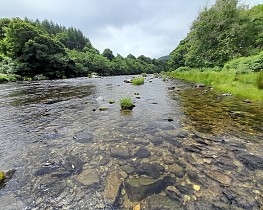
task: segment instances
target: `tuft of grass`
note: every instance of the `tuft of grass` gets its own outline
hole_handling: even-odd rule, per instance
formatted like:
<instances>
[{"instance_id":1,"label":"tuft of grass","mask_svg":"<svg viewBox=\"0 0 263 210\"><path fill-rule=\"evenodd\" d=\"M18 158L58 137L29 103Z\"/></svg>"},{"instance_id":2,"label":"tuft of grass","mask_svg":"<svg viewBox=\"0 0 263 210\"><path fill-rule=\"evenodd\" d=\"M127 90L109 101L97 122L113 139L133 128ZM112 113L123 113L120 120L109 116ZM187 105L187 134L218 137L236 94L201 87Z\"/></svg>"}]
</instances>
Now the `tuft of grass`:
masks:
<instances>
[{"instance_id":1,"label":"tuft of grass","mask_svg":"<svg viewBox=\"0 0 263 210\"><path fill-rule=\"evenodd\" d=\"M0 183L4 181L5 179L5 173L1 171L0 172Z\"/></svg>"},{"instance_id":2,"label":"tuft of grass","mask_svg":"<svg viewBox=\"0 0 263 210\"><path fill-rule=\"evenodd\" d=\"M258 89L263 90L263 71L261 71L258 73L257 80L257 85Z\"/></svg>"},{"instance_id":3,"label":"tuft of grass","mask_svg":"<svg viewBox=\"0 0 263 210\"><path fill-rule=\"evenodd\" d=\"M122 98L120 101L121 110L132 110L135 106L132 101L131 98Z\"/></svg>"},{"instance_id":4,"label":"tuft of grass","mask_svg":"<svg viewBox=\"0 0 263 210\"><path fill-rule=\"evenodd\" d=\"M137 77L132 79L132 84L135 85L140 85L144 84L144 78L142 77Z\"/></svg>"}]
</instances>

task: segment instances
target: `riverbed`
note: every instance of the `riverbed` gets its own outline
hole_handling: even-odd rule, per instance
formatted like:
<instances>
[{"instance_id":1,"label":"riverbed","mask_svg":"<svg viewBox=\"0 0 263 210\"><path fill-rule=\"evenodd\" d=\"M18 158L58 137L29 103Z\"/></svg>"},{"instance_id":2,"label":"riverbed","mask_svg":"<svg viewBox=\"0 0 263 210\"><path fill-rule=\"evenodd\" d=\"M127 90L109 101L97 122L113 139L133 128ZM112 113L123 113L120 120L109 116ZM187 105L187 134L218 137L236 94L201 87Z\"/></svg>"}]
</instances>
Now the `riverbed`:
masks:
<instances>
[{"instance_id":1,"label":"riverbed","mask_svg":"<svg viewBox=\"0 0 263 210\"><path fill-rule=\"evenodd\" d=\"M0 209L106 209L237 209L262 209L263 203L263 103L245 101L216 92L211 87L196 88L194 84L176 80L164 80L149 74L145 79L145 84L137 86L123 82L131 80L132 76L92 78L83 78L60 80L9 83L0 85L0 109L1 113L0 130L0 171L8 172L12 170L13 174L0 191ZM135 105L132 111L120 111L120 98L130 97Z\"/></svg>"}]
</instances>

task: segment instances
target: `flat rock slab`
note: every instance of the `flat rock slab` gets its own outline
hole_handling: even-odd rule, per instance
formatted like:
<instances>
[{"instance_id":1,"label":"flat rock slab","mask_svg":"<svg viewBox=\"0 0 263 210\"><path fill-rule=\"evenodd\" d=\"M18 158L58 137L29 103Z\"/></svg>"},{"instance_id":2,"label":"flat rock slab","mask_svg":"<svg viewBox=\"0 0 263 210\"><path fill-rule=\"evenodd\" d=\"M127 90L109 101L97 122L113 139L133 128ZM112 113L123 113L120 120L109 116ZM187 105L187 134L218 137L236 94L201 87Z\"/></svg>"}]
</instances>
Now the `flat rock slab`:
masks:
<instances>
[{"instance_id":1,"label":"flat rock slab","mask_svg":"<svg viewBox=\"0 0 263 210\"><path fill-rule=\"evenodd\" d=\"M100 182L100 178L98 172L94 169L87 169L77 176L77 181L86 186L94 186L99 184Z\"/></svg>"},{"instance_id":2,"label":"flat rock slab","mask_svg":"<svg viewBox=\"0 0 263 210\"><path fill-rule=\"evenodd\" d=\"M127 194L130 201L135 202L140 201L151 195L158 193L159 193L163 190L174 181L173 180L171 177L167 176L167 177L156 179L142 177L136 178L130 178L126 180L125 181L124 183Z\"/></svg>"},{"instance_id":3,"label":"flat rock slab","mask_svg":"<svg viewBox=\"0 0 263 210\"><path fill-rule=\"evenodd\" d=\"M131 155L130 156L130 152L129 148L115 147L111 147L111 156L116 158L125 159L129 159Z\"/></svg>"},{"instance_id":4,"label":"flat rock slab","mask_svg":"<svg viewBox=\"0 0 263 210\"><path fill-rule=\"evenodd\" d=\"M165 168L162 166L158 164L151 164L145 163L147 164L141 164L137 167L136 172L138 174L142 175L146 175L156 179L157 178L159 178L161 173L165 171Z\"/></svg>"},{"instance_id":5,"label":"flat rock slab","mask_svg":"<svg viewBox=\"0 0 263 210\"><path fill-rule=\"evenodd\" d=\"M76 142L83 143L89 143L93 142L93 135L86 131L82 131L74 134L73 138Z\"/></svg>"},{"instance_id":6,"label":"flat rock slab","mask_svg":"<svg viewBox=\"0 0 263 210\"><path fill-rule=\"evenodd\" d=\"M119 171L111 171L108 175L106 179L106 185L104 191L104 198L105 202L114 206L116 205L120 196L122 186L122 182L121 177Z\"/></svg>"}]
</instances>

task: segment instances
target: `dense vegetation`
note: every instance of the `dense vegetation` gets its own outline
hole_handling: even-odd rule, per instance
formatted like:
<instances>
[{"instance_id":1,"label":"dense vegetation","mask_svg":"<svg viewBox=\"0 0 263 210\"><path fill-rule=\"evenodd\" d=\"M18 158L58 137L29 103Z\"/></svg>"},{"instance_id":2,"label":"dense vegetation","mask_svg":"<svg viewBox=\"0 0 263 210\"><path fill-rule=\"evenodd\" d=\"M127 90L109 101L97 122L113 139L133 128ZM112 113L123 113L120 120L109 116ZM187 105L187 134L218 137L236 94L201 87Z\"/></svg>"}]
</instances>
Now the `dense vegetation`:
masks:
<instances>
[{"instance_id":1,"label":"dense vegetation","mask_svg":"<svg viewBox=\"0 0 263 210\"><path fill-rule=\"evenodd\" d=\"M110 49L106 49L100 54L98 50L93 47L89 39L85 37L81 31L72 27L68 28L59 25L47 20L41 21L38 20L34 21L28 19L22 20L18 18L4 18L0 20L0 75L9 75L5 77L8 81L11 75L21 78L36 79L48 79L65 78L83 76L87 76L92 72L96 72L101 75L117 75L124 74L153 73L163 71L166 66L164 61L150 58L143 55L136 57L130 54L125 58L120 55L114 56Z\"/></svg>"},{"instance_id":2,"label":"dense vegetation","mask_svg":"<svg viewBox=\"0 0 263 210\"><path fill-rule=\"evenodd\" d=\"M217 0L215 4L210 8L204 8L192 25L189 33L170 54L168 63L170 71L169 75L177 78L181 78L204 83L211 85L220 90L234 93L240 97L261 100L263 99L263 75L262 77L263 66L263 4L254 7L250 9L248 7L239 4L238 0Z\"/></svg>"}]
</instances>

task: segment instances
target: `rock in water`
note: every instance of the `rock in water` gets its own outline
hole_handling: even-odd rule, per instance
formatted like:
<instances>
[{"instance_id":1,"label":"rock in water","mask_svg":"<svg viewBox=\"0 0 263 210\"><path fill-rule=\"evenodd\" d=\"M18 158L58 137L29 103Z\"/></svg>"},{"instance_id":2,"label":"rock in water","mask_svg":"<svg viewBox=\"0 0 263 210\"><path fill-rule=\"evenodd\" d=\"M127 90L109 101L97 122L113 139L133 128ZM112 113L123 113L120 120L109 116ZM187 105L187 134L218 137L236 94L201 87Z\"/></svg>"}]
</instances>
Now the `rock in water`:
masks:
<instances>
[{"instance_id":1,"label":"rock in water","mask_svg":"<svg viewBox=\"0 0 263 210\"><path fill-rule=\"evenodd\" d=\"M71 155L71 156L66 157L63 163L64 168L68 170L69 172L78 174L79 173L82 171L84 163L83 162L79 157Z\"/></svg>"},{"instance_id":2,"label":"rock in water","mask_svg":"<svg viewBox=\"0 0 263 210\"><path fill-rule=\"evenodd\" d=\"M162 166L158 164L142 164L137 167L136 173L142 175L146 175L156 179L157 178L159 178L161 173L165 171L165 168Z\"/></svg>"},{"instance_id":3,"label":"rock in water","mask_svg":"<svg viewBox=\"0 0 263 210\"><path fill-rule=\"evenodd\" d=\"M130 158L130 152L128 148L114 147L112 147L111 150L111 156L117 158L123 159L127 159Z\"/></svg>"},{"instance_id":4,"label":"rock in water","mask_svg":"<svg viewBox=\"0 0 263 210\"><path fill-rule=\"evenodd\" d=\"M157 179L151 179L143 177L136 178L132 178L125 180L124 184L129 200L133 202L137 202L142 200L151 195L156 194L154 193L159 193L164 189L171 184L173 184L174 179L168 176L163 178Z\"/></svg>"},{"instance_id":5,"label":"rock in water","mask_svg":"<svg viewBox=\"0 0 263 210\"><path fill-rule=\"evenodd\" d=\"M99 184L100 183L100 179L99 175L97 171L93 169L87 169L77 176L77 180L82 184L86 186L94 186Z\"/></svg>"},{"instance_id":6,"label":"rock in water","mask_svg":"<svg viewBox=\"0 0 263 210\"><path fill-rule=\"evenodd\" d=\"M73 137L73 138L76 142L83 143L91 143L93 141L93 137L92 134L89 133L85 131L83 131L76 133Z\"/></svg>"},{"instance_id":7,"label":"rock in water","mask_svg":"<svg viewBox=\"0 0 263 210\"><path fill-rule=\"evenodd\" d=\"M140 148L139 148L135 154L136 157L140 158L140 159L149 157L151 154L148 149L144 148L146 147L142 147Z\"/></svg>"},{"instance_id":8,"label":"rock in water","mask_svg":"<svg viewBox=\"0 0 263 210\"><path fill-rule=\"evenodd\" d=\"M106 184L104 191L104 196L105 202L113 206L116 206L118 203L120 197L122 185L122 181L120 175L118 171L111 171L107 177Z\"/></svg>"},{"instance_id":9,"label":"rock in water","mask_svg":"<svg viewBox=\"0 0 263 210\"><path fill-rule=\"evenodd\" d=\"M237 159L245 165L248 169L252 170L263 169L263 158L253 155L249 154L241 154L237 156Z\"/></svg>"}]
</instances>

